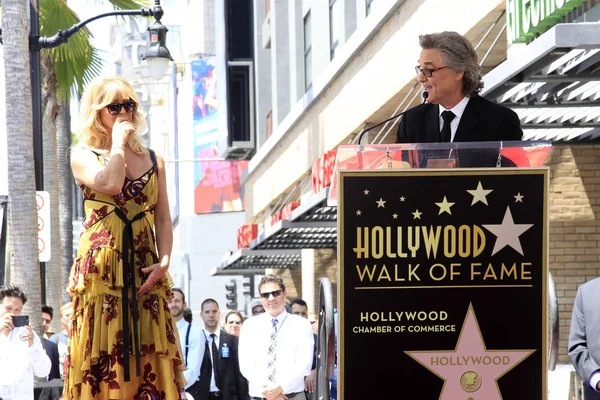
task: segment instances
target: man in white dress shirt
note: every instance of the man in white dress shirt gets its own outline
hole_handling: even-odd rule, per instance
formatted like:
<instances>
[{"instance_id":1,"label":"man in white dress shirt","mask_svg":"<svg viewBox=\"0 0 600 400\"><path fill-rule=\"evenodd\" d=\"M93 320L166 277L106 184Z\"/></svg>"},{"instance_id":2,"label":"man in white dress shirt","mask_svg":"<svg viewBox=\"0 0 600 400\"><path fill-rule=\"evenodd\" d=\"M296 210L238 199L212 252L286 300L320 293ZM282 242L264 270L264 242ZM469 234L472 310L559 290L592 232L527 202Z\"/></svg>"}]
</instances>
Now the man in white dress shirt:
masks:
<instances>
[{"instance_id":1,"label":"man in white dress shirt","mask_svg":"<svg viewBox=\"0 0 600 400\"><path fill-rule=\"evenodd\" d=\"M287 294L282 279L273 275L266 275L262 279L258 287L265 313L246 320L241 329L239 349L240 368L243 375L248 379L250 395L255 399L280 400L305 400L304 387L304 377L310 374L313 355L314 340L310 322L306 319L286 312L285 307Z\"/></svg>"},{"instance_id":2,"label":"man in white dress shirt","mask_svg":"<svg viewBox=\"0 0 600 400\"><path fill-rule=\"evenodd\" d=\"M34 374L39 377L46 377L51 369L51 362L45 351L37 334L28 326L14 326L17 321L12 318L21 315L23 307L27 300L26 296L17 286L5 286L0 289L0 398L7 400L34 400Z\"/></svg>"},{"instance_id":3,"label":"man in white dress shirt","mask_svg":"<svg viewBox=\"0 0 600 400\"><path fill-rule=\"evenodd\" d=\"M196 399L198 393L200 368L204 347L204 340L202 340L201 329L197 326L189 324L183 317L184 311L187 307L185 299L185 295L181 289L177 288L172 289L174 295L168 305L170 311L174 318L178 330L181 348L186 365L186 369L183 374L186 381L185 391L189 393Z\"/></svg>"}]
</instances>

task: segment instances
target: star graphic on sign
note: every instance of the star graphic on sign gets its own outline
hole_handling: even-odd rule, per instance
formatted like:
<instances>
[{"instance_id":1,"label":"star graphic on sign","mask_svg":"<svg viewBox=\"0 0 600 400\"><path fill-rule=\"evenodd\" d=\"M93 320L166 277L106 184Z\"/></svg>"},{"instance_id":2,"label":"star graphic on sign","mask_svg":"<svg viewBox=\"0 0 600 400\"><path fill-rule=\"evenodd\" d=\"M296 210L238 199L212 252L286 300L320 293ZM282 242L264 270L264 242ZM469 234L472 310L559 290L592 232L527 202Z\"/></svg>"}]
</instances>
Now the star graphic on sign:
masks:
<instances>
[{"instance_id":1,"label":"star graphic on sign","mask_svg":"<svg viewBox=\"0 0 600 400\"><path fill-rule=\"evenodd\" d=\"M363 193L365 194L363 195L369 195L369 190L367 189L365 189Z\"/></svg>"},{"instance_id":2,"label":"star graphic on sign","mask_svg":"<svg viewBox=\"0 0 600 400\"><path fill-rule=\"evenodd\" d=\"M474 190L468 190L466 191L472 195L473 195L472 205L473 205L480 201L486 205L488 205L486 196L494 190L489 190L483 189L481 182L479 181L477 188Z\"/></svg>"},{"instance_id":3,"label":"star graphic on sign","mask_svg":"<svg viewBox=\"0 0 600 400\"><path fill-rule=\"evenodd\" d=\"M474 395L476 399L495 400L502 400L498 379L502 377L529 356L536 350L487 350L472 306L470 303L455 350L425 351L406 351L405 353L436 375L445 381L438 400L449 400L464 399ZM490 362L482 362L489 358Z\"/></svg>"},{"instance_id":4,"label":"star graphic on sign","mask_svg":"<svg viewBox=\"0 0 600 400\"><path fill-rule=\"evenodd\" d=\"M522 234L533 226L533 224L515 224L509 207L507 207L503 220L501 224L483 224L482 226L491 232L497 237L492 254L494 255L508 245L522 255L524 255L519 237Z\"/></svg>"},{"instance_id":5,"label":"star graphic on sign","mask_svg":"<svg viewBox=\"0 0 600 400\"><path fill-rule=\"evenodd\" d=\"M376 202L378 205L377 209L378 208L385 208L385 205L386 201L381 198Z\"/></svg>"},{"instance_id":6,"label":"star graphic on sign","mask_svg":"<svg viewBox=\"0 0 600 400\"><path fill-rule=\"evenodd\" d=\"M421 219L421 214L423 213L418 211L420 210L416 209L415 212L412 212L413 216L413 219Z\"/></svg>"},{"instance_id":7,"label":"star graphic on sign","mask_svg":"<svg viewBox=\"0 0 600 400\"><path fill-rule=\"evenodd\" d=\"M395 213L392 215L393 219L397 219L398 218L398 214Z\"/></svg>"},{"instance_id":8,"label":"star graphic on sign","mask_svg":"<svg viewBox=\"0 0 600 400\"><path fill-rule=\"evenodd\" d=\"M405 202L405 197L403 196L401 196L400 199L401 202Z\"/></svg>"},{"instance_id":9,"label":"star graphic on sign","mask_svg":"<svg viewBox=\"0 0 600 400\"><path fill-rule=\"evenodd\" d=\"M521 202L522 204L524 196L519 193L521 192L518 192L518 194L512 197L516 198L515 199L515 203L517 202Z\"/></svg>"},{"instance_id":10,"label":"star graphic on sign","mask_svg":"<svg viewBox=\"0 0 600 400\"><path fill-rule=\"evenodd\" d=\"M356 213L357 217L358 216L362 215L362 211L361 210L357 210Z\"/></svg>"},{"instance_id":11,"label":"star graphic on sign","mask_svg":"<svg viewBox=\"0 0 600 400\"><path fill-rule=\"evenodd\" d=\"M438 215L443 214L441 213L446 212L451 215L451 210L450 208L456 203L452 202L448 202L446 196L444 196L443 201L439 203L435 203L440 209Z\"/></svg>"}]
</instances>

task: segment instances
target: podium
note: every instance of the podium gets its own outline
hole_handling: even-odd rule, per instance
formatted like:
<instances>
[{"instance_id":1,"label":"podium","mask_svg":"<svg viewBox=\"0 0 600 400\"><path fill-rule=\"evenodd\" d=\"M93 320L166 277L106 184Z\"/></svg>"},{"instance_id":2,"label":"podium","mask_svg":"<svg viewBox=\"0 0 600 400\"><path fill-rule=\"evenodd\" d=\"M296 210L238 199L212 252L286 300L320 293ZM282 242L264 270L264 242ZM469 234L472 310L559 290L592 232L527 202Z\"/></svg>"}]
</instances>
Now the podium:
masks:
<instances>
[{"instance_id":1,"label":"podium","mask_svg":"<svg viewBox=\"0 0 600 400\"><path fill-rule=\"evenodd\" d=\"M339 146L329 201L338 205L338 393L341 400L365 399L518 400L547 399L548 333L548 169L543 164L551 148L550 142L480 142L460 143Z\"/></svg>"}]
</instances>

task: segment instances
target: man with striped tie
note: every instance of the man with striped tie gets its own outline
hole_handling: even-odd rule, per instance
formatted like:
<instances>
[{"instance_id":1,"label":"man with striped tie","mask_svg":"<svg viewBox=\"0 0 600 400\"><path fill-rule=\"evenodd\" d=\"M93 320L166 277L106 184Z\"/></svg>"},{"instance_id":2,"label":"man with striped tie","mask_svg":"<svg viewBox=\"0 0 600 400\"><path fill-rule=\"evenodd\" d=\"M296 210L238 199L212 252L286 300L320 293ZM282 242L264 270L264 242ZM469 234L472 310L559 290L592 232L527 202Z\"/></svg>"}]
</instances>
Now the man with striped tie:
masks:
<instances>
[{"instance_id":1,"label":"man with striped tie","mask_svg":"<svg viewBox=\"0 0 600 400\"><path fill-rule=\"evenodd\" d=\"M304 377L308 375L311 370L314 341L310 321L287 312L285 308L287 293L282 279L273 275L266 275L261 280L258 287L265 313L249 319L243 324L240 335L239 350L240 371L248 379L250 395L256 400L306 400L304 392Z\"/></svg>"}]
</instances>

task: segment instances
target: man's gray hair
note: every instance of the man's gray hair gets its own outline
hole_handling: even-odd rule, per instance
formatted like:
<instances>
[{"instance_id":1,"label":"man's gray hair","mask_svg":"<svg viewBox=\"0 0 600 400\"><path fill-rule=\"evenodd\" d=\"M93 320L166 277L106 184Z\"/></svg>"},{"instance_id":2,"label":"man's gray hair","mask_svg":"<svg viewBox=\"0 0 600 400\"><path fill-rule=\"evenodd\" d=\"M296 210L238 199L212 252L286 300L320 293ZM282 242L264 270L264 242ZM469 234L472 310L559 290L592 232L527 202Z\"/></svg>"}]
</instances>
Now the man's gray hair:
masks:
<instances>
[{"instance_id":1,"label":"man's gray hair","mask_svg":"<svg viewBox=\"0 0 600 400\"><path fill-rule=\"evenodd\" d=\"M422 49L436 49L440 50L442 58L448 67L456 72L464 71L463 82L463 95L471 97L476 96L480 92L484 85L482 80L481 69L478 63L478 59L477 54L472 44L463 36L455 32L445 31L445 32L422 35L419 36L419 42Z\"/></svg>"}]
</instances>

